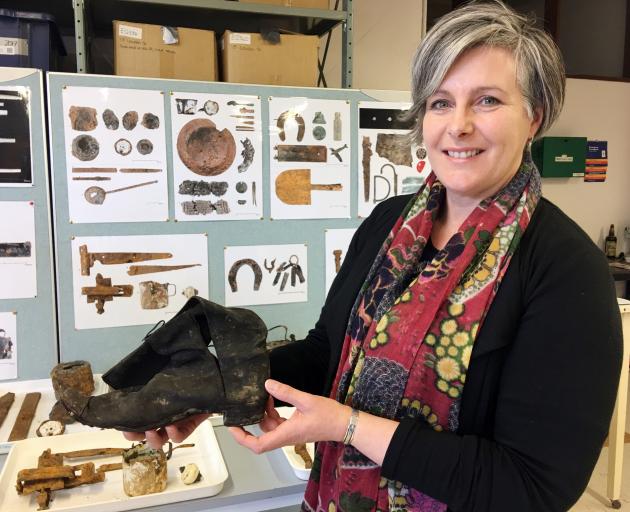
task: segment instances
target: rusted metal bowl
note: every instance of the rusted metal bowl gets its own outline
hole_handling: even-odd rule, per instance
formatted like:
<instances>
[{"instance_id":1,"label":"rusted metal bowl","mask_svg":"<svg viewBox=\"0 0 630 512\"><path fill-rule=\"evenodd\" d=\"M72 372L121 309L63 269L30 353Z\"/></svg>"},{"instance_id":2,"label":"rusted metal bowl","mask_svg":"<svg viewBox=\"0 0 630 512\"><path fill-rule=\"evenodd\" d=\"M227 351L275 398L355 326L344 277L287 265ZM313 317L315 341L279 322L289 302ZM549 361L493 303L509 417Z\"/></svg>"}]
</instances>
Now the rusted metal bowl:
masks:
<instances>
[{"instance_id":1,"label":"rusted metal bowl","mask_svg":"<svg viewBox=\"0 0 630 512\"><path fill-rule=\"evenodd\" d=\"M236 146L235 141L230 131L226 129L219 131L211 120L205 119L194 119L184 125L178 135L177 142L177 150L180 158L186 167L196 174L204 176L216 176L227 170L233 162L236 154Z\"/></svg>"}]
</instances>

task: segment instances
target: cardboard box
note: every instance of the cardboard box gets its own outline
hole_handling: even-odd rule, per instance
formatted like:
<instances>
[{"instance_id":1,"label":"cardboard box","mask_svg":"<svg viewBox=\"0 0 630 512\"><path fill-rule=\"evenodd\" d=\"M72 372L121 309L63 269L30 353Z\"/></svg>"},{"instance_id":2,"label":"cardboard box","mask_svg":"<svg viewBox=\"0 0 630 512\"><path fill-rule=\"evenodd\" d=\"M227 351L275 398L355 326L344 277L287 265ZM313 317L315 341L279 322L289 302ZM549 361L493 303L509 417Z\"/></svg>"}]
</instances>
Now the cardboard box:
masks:
<instances>
[{"instance_id":1,"label":"cardboard box","mask_svg":"<svg viewBox=\"0 0 630 512\"><path fill-rule=\"evenodd\" d=\"M532 157L542 177L584 177L585 169L587 138L583 137L544 137L534 142L532 146Z\"/></svg>"},{"instance_id":2,"label":"cardboard box","mask_svg":"<svg viewBox=\"0 0 630 512\"><path fill-rule=\"evenodd\" d=\"M328 10L329 8L329 0L239 0L243 3L268 4L272 5L289 7Z\"/></svg>"},{"instance_id":3,"label":"cardboard box","mask_svg":"<svg viewBox=\"0 0 630 512\"><path fill-rule=\"evenodd\" d=\"M221 43L222 49L223 81L228 82L313 87L317 86L318 70L318 54L319 40L318 36L294 35L280 35L280 43L273 44L263 40L259 33L237 33L225 30Z\"/></svg>"},{"instance_id":4,"label":"cardboard box","mask_svg":"<svg viewBox=\"0 0 630 512\"><path fill-rule=\"evenodd\" d=\"M114 69L116 75L144 77L171 78L193 80L216 81L218 76L217 67L215 34L211 31L178 27L167 27L114 20Z\"/></svg>"}]
</instances>

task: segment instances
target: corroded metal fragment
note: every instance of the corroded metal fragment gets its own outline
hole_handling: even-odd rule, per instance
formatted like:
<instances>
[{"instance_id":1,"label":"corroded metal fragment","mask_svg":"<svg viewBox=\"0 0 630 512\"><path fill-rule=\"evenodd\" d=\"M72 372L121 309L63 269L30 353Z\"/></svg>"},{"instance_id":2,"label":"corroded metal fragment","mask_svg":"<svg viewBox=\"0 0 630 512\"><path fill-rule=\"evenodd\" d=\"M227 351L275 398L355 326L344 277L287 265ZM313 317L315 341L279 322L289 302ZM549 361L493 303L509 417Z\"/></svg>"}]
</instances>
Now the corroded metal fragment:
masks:
<instances>
[{"instance_id":1,"label":"corroded metal fragment","mask_svg":"<svg viewBox=\"0 0 630 512\"><path fill-rule=\"evenodd\" d=\"M138 120L138 113L135 111L128 111L123 117L122 121L123 127L127 130L132 130L136 127Z\"/></svg>"},{"instance_id":2,"label":"corroded metal fragment","mask_svg":"<svg viewBox=\"0 0 630 512\"><path fill-rule=\"evenodd\" d=\"M208 116L216 114L219 110L219 104L216 102L211 100L207 100L200 111L204 111Z\"/></svg>"},{"instance_id":3,"label":"corroded metal fragment","mask_svg":"<svg viewBox=\"0 0 630 512\"><path fill-rule=\"evenodd\" d=\"M177 142L177 149L179 157L186 167L195 173L204 176L213 176L223 173L232 165L236 152L236 147L234 139L230 131L226 129L219 131L211 120L205 119L194 119L184 125L178 135Z\"/></svg>"},{"instance_id":4,"label":"corroded metal fragment","mask_svg":"<svg viewBox=\"0 0 630 512\"><path fill-rule=\"evenodd\" d=\"M72 142L72 146L71 150L73 155L78 159L82 161L90 161L95 159L99 153L99 143L95 138L89 135L78 135Z\"/></svg>"},{"instance_id":5,"label":"corroded metal fragment","mask_svg":"<svg viewBox=\"0 0 630 512\"><path fill-rule=\"evenodd\" d=\"M189 215L207 215L215 211L218 215L230 213L229 204L224 200L219 200L215 203L203 200L196 201L185 201L181 203L184 214Z\"/></svg>"},{"instance_id":6,"label":"corroded metal fragment","mask_svg":"<svg viewBox=\"0 0 630 512\"><path fill-rule=\"evenodd\" d=\"M160 122L159 117L151 113L146 113L143 115L142 122L142 126L143 126L148 129L155 129L159 128L160 124Z\"/></svg>"},{"instance_id":7,"label":"corroded metal fragment","mask_svg":"<svg viewBox=\"0 0 630 512\"><path fill-rule=\"evenodd\" d=\"M57 401L53 406L50 411L48 417L50 420L54 420L59 421L67 425L75 422L74 418L68 411L65 407L61 401Z\"/></svg>"},{"instance_id":8,"label":"corroded metal fragment","mask_svg":"<svg viewBox=\"0 0 630 512\"><path fill-rule=\"evenodd\" d=\"M0 243L0 257L31 257L31 244L30 240L25 242L12 242Z\"/></svg>"},{"instance_id":9,"label":"corroded metal fragment","mask_svg":"<svg viewBox=\"0 0 630 512\"><path fill-rule=\"evenodd\" d=\"M202 196L212 194L216 196L223 196L227 191L229 186L228 182L222 181L217 181L207 182L202 180L198 181L186 180L179 185L179 194L185 195Z\"/></svg>"},{"instance_id":10,"label":"corroded metal fragment","mask_svg":"<svg viewBox=\"0 0 630 512\"><path fill-rule=\"evenodd\" d=\"M8 414L9 411L15 399L15 394L11 392L8 392L0 397L0 427L1 427Z\"/></svg>"},{"instance_id":11,"label":"corroded metal fragment","mask_svg":"<svg viewBox=\"0 0 630 512\"><path fill-rule=\"evenodd\" d=\"M243 151L242 149L241 155L243 158L243 162L238 165L238 173L246 172L252 163L254 158L255 152L253 145L249 138L244 138L246 139L240 141L243 146Z\"/></svg>"},{"instance_id":12,"label":"corroded metal fragment","mask_svg":"<svg viewBox=\"0 0 630 512\"><path fill-rule=\"evenodd\" d=\"M376 148L375 149L377 154L383 158L385 158L395 165L412 166L412 159L410 141L408 136L404 134L400 134L378 133L377 136Z\"/></svg>"},{"instance_id":13,"label":"corroded metal fragment","mask_svg":"<svg viewBox=\"0 0 630 512\"><path fill-rule=\"evenodd\" d=\"M89 107L70 106L69 115L71 122L72 129L79 131L92 131L97 127L98 123L96 109Z\"/></svg>"},{"instance_id":14,"label":"corroded metal fragment","mask_svg":"<svg viewBox=\"0 0 630 512\"><path fill-rule=\"evenodd\" d=\"M70 362L57 364L50 372L55 397L59 400L63 391L68 388L76 389L85 395L91 395L95 388L91 366L88 361L79 360Z\"/></svg>"},{"instance_id":15,"label":"corroded metal fragment","mask_svg":"<svg viewBox=\"0 0 630 512\"><path fill-rule=\"evenodd\" d=\"M32 392L26 394L19 411L12 430L8 437L8 441L19 441L27 438L30 427L35 415L37 406L41 397L41 393L37 392Z\"/></svg>"},{"instance_id":16,"label":"corroded metal fragment","mask_svg":"<svg viewBox=\"0 0 630 512\"><path fill-rule=\"evenodd\" d=\"M115 130L119 128L120 123L118 118L114 112L110 109L106 109L102 115L104 123L107 129L111 130Z\"/></svg>"},{"instance_id":17,"label":"corroded metal fragment","mask_svg":"<svg viewBox=\"0 0 630 512\"><path fill-rule=\"evenodd\" d=\"M126 139L122 138L115 142L114 147L115 151L122 156L126 156L130 153L132 149L132 145L130 141Z\"/></svg>"},{"instance_id":18,"label":"corroded metal fragment","mask_svg":"<svg viewBox=\"0 0 630 512\"><path fill-rule=\"evenodd\" d=\"M141 444L123 452L123 462L122 466L123 476L123 487L126 494L131 497L165 491L167 483L167 463L166 456L162 449L155 450Z\"/></svg>"},{"instance_id":19,"label":"corroded metal fragment","mask_svg":"<svg viewBox=\"0 0 630 512\"><path fill-rule=\"evenodd\" d=\"M319 141L324 139L326 136L326 131L324 127L322 126L315 126L312 131L313 135L314 138Z\"/></svg>"},{"instance_id":20,"label":"corroded metal fragment","mask_svg":"<svg viewBox=\"0 0 630 512\"><path fill-rule=\"evenodd\" d=\"M151 141L147 139L141 139L137 144L137 149L140 154L145 155L152 153L153 149L153 145Z\"/></svg>"}]
</instances>

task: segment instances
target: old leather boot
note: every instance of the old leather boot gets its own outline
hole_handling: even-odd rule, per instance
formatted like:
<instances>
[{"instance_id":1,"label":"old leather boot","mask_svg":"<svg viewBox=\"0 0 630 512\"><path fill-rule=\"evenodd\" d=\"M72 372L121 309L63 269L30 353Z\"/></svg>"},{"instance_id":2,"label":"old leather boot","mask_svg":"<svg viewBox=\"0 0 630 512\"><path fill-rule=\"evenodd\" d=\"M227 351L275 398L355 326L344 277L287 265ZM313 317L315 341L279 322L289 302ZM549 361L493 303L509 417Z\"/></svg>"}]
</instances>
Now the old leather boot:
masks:
<instances>
[{"instance_id":1,"label":"old leather boot","mask_svg":"<svg viewBox=\"0 0 630 512\"><path fill-rule=\"evenodd\" d=\"M250 310L239 308L227 308L198 297L192 297L172 320L145 336L144 343L105 374L103 378L115 391L103 395L88 397L70 389L63 390L62 401L79 422L94 426L132 431L142 431L161 427L197 413L223 413L225 425L245 425L255 423L262 418L267 397L263 384L269 374L269 364L265 342L267 331L261 319ZM212 342L217 353L217 358L206 347Z\"/></svg>"}]
</instances>

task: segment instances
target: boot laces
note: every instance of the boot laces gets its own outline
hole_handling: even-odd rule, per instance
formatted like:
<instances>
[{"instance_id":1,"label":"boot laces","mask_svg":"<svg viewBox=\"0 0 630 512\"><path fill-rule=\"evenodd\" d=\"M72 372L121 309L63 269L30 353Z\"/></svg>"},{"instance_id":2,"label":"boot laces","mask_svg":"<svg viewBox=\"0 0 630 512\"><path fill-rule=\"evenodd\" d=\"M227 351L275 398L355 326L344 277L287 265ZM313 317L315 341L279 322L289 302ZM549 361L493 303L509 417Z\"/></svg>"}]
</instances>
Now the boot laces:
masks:
<instances>
[{"instance_id":1,"label":"boot laces","mask_svg":"<svg viewBox=\"0 0 630 512\"><path fill-rule=\"evenodd\" d=\"M165 324L165 322L164 320L160 320L154 325L144 337L143 340L145 340L154 332Z\"/></svg>"}]
</instances>

